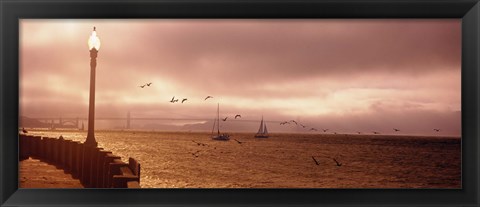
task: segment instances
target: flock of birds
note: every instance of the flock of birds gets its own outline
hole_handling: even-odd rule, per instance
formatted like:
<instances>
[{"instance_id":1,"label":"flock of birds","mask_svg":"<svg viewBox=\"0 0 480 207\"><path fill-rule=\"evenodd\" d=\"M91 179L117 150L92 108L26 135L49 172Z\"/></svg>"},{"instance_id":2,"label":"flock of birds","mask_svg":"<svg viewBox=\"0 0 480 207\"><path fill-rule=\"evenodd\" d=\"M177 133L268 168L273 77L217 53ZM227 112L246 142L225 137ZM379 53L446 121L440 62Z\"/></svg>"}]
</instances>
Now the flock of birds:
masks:
<instances>
[{"instance_id":1,"label":"flock of birds","mask_svg":"<svg viewBox=\"0 0 480 207\"><path fill-rule=\"evenodd\" d=\"M173 96L171 100L168 102L175 103L179 101L179 99L175 99L175 96ZM189 99L185 98L182 98L181 104L182 103L183 103ZM212 96L208 96L203 100L206 100L210 98L214 98Z\"/></svg>"},{"instance_id":2,"label":"flock of birds","mask_svg":"<svg viewBox=\"0 0 480 207\"><path fill-rule=\"evenodd\" d=\"M338 167L342 166L342 162L341 164L338 160L337 162L337 159L333 157L321 156L321 158L324 158L331 159L335 162L337 167ZM315 157L317 156L311 156L311 157L314 161L316 165L320 165L320 163Z\"/></svg>"},{"instance_id":3,"label":"flock of birds","mask_svg":"<svg viewBox=\"0 0 480 207\"><path fill-rule=\"evenodd\" d=\"M179 101L179 99L175 99L175 97L174 95L170 101L171 103L175 103ZM241 118L241 115L240 114L236 114L234 117L234 119ZM208 96L204 98L204 102L205 101L208 99L213 98L212 96ZM187 98L183 98L181 102L182 103L183 103L188 100ZM228 117L227 115L227 117L220 119L223 121L227 121Z\"/></svg>"},{"instance_id":4,"label":"flock of birds","mask_svg":"<svg viewBox=\"0 0 480 207\"><path fill-rule=\"evenodd\" d=\"M318 131L318 129L313 127L310 127L299 122L294 120L288 120L290 121L286 121L280 122L280 125L287 125L294 124L310 131ZM394 133L395 132L399 132L401 130L397 128L393 128ZM330 129L326 128L328 129L321 129L324 133L328 133L326 132L330 130ZM436 128L434 128L433 131L440 132L440 129ZM376 131L372 131L373 134L380 134L380 132ZM335 131L332 131L333 134L339 134ZM358 131L357 130L357 134L362 134L362 132Z\"/></svg>"},{"instance_id":5,"label":"flock of birds","mask_svg":"<svg viewBox=\"0 0 480 207\"><path fill-rule=\"evenodd\" d=\"M152 85L152 83L150 82L148 83L147 83L138 87L143 88L145 88L147 85L148 87Z\"/></svg>"},{"instance_id":6,"label":"flock of birds","mask_svg":"<svg viewBox=\"0 0 480 207\"><path fill-rule=\"evenodd\" d=\"M320 165L320 161L317 159L322 158L330 159L334 161L337 167L338 167L342 166L342 162L341 164L337 159L338 158L333 157L323 156L311 156L316 165ZM199 146L206 147L210 146L209 145L205 143L200 142L192 140L190 140L194 143ZM195 158L198 158L200 154L201 151L202 153L202 150L197 150L194 152L189 153ZM233 139L239 144L245 143L244 141L240 141L236 139ZM216 149L216 147L213 148Z\"/></svg>"},{"instance_id":7,"label":"flock of birds","mask_svg":"<svg viewBox=\"0 0 480 207\"><path fill-rule=\"evenodd\" d=\"M317 128L308 126L298 122L294 120L288 120L290 121L286 121L280 122L280 125L287 125L294 124L300 126L305 129L307 129L310 131L319 131ZM141 88L143 88L151 86L152 84L151 82L138 86ZM179 98L175 99L174 95L169 102L174 103L179 102ZM209 95L204 98L204 101L214 98L214 97ZM236 114L233 119L241 118L241 114ZM182 98L181 102L182 104L189 99L187 98ZM394 132L398 132L401 130L397 128L392 128ZM220 120L224 121L227 121L228 117L228 116L225 117ZM320 129L325 133L331 129ZM440 132L440 129L436 128L432 129L437 132ZM372 131L373 134L380 134L380 132L376 131ZM333 134L339 134L335 131L332 131ZM362 134L362 132L358 131L357 130L357 134Z\"/></svg>"},{"instance_id":8,"label":"flock of birds","mask_svg":"<svg viewBox=\"0 0 480 207\"><path fill-rule=\"evenodd\" d=\"M142 89L146 87L149 87L154 83L150 82L139 86L138 87L142 88ZM171 100L168 102L175 103L179 101L178 97L176 100L174 95ZM182 98L181 104L182 103L183 103L189 99L185 98ZM208 96L203 100L206 100L210 98L214 98L212 96Z\"/></svg>"}]
</instances>

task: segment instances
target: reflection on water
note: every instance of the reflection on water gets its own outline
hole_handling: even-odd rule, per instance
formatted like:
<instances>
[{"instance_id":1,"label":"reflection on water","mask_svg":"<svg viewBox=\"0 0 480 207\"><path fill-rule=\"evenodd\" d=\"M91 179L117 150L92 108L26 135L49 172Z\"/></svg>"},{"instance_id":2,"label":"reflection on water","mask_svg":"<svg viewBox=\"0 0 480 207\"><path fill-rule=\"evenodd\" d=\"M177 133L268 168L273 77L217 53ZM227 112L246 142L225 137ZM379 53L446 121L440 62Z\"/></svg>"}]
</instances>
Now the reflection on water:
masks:
<instances>
[{"instance_id":1,"label":"reflection on water","mask_svg":"<svg viewBox=\"0 0 480 207\"><path fill-rule=\"evenodd\" d=\"M97 131L95 136L99 146L120 156L126 161L132 156L141 163L141 186L145 188L461 188L461 153L460 138L442 137L432 137L352 135L272 134L269 139L255 139L253 134L242 133L232 134L232 138L242 142L240 145L236 140L224 141L212 141L208 133L165 132L101 131ZM30 131L29 134L53 137L63 136L64 138L83 142L86 138L86 132L72 131ZM342 165L338 167L332 158L336 158ZM312 156L316 158L318 165L313 161Z\"/></svg>"}]
</instances>

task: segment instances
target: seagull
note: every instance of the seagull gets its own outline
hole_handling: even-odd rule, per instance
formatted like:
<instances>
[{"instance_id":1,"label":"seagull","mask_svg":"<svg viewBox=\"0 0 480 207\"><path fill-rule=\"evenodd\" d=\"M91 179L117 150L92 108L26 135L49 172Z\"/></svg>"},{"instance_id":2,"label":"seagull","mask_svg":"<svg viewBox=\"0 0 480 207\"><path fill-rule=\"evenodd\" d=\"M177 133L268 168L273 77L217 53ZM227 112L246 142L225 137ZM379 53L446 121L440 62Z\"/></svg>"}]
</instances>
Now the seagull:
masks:
<instances>
[{"instance_id":1,"label":"seagull","mask_svg":"<svg viewBox=\"0 0 480 207\"><path fill-rule=\"evenodd\" d=\"M224 117L226 118L222 119L222 121L226 121L228 117Z\"/></svg>"},{"instance_id":2,"label":"seagull","mask_svg":"<svg viewBox=\"0 0 480 207\"><path fill-rule=\"evenodd\" d=\"M235 139L234 139L238 144L242 144L244 142L239 141Z\"/></svg>"},{"instance_id":3,"label":"seagull","mask_svg":"<svg viewBox=\"0 0 480 207\"><path fill-rule=\"evenodd\" d=\"M235 119L236 119L238 118L236 117L241 118L241 115L237 114L236 116L235 114Z\"/></svg>"},{"instance_id":4,"label":"seagull","mask_svg":"<svg viewBox=\"0 0 480 207\"><path fill-rule=\"evenodd\" d=\"M288 122L284 121L286 122L281 122L280 125L283 125L288 123L289 125L289 122Z\"/></svg>"},{"instance_id":5,"label":"seagull","mask_svg":"<svg viewBox=\"0 0 480 207\"><path fill-rule=\"evenodd\" d=\"M331 158L334 160L332 161L335 161L337 166L342 166L342 163L339 163L335 158Z\"/></svg>"},{"instance_id":6,"label":"seagull","mask_svg":"<svg viewBox=\"0 0 480 207\"><path fill-rule=\"evenodd\" d=\"M297 125L299 124L294 120L289 121L292 122L296 124Z\"/></svg>"},{"instance_id":7,"label":"seagull","mask_svg":"<svg viewBox=\"0 0 480 207\"><path fill-rule=\"evenodd\" d=\"M176 102L174 100L175 96L173 96L170 102L172 103Z\"/></svg>"},{"instance_id":8,"label":"seagull","mask_svg":"<svg viewBox=\"0 0 480 207\"><path fill-rule=\"evenodd\" d=\"M142 88L143 88L147 85L141 85L143 86L138 86Z\"/></svg>"},{"instance_id":9,"label":"seagull","mask_svg":"<svg viewBox=\"0 0 480 207\"><path fill-rule=\"evenodd\" d=\"M397 132L401 130L394 128L392 129Z\"/></svg>"},{"instance_id":10,"label":"seagull","mask_svg":"<svg viewBox=\"0 0 480 207\"><path fill-rule=\"evenodd\" d=\"M150 83L152 82L148 83L145 85L149 86L153 83Z\"/></svg>"},{"instance_id":11,"label":"seagull","mask_svg":"<svg viewBox=\"0 0 480 207\"><path fill-rule=\"evenodd\" d=\"M304 128L306 128L306 126L302 124L299 125L302 126Z\"/></svg>"},{"instance_id":12,"label":"seagull","mask_svg":"<svg viewBox=\"0 0 480 207\"><path fill-rule=\"evenodd\" d=\"M25 128L22 128L22 132L26 134L27 133L28 133L27 129L26 131Z\"/></svg>"},{"instance_id":13,"label":"seagull","mask_svg":"<svg viewBox=\"0 0 480 207\"><path fill-rule=\"evenodd\" d=\"M189 99L185 98L181 100L183 101L180 103L185 103L183 102L188 100Z\"/></svg>"},{"instance_id":14,"label":"seagull","mask_svg":"<svg viewBox=\"0 0 480 207\"><path fill-rule=\"evenodd\" d=\"M325 132L329 130L330 129L322 129L324 133Z\"/></svg>"},{"instance_id":15,"label":"seagull","mask_svg":"<svg viewBox=\"0 0 480 207\"><path fill-rule=\"evenodd\" d=\"M200 150L196 151L195 153L191 153L193 156L198 157L198 152L199 154Z\"/></svg>"},{"instance_id":16,"label":"seagull","mask_svg":"<svg viewBox=\"0 0 480 207\"><path fill-rule=\"evenodd\" d=\"M373 131L374 134L379 134L379 132Z\"/></svg>"},{"instance_id":17,"label":"seagull","mask_svg":"<svg viewBox=\"0 0 480 207\"><path fill-rule=\"evenodd\" d=\"M203 100L207 100L209 98L214 98L212 96L208 96Z\"/></svg>"},{"instance_id":18,"label":"seagull","mask_svg":"<svg viewBox=\"0 0 480 207\"><path fill-rule=\"evenodd\" d=\"M173 103L178 102L178 99L174 99L176 100L173 100Z\"/></svg>"},{"instance_id":19,"label":"seagull","mask_svg":"<svg viewBox=\"0 0 480 207\"><path fill-rule=\"evenodd\" d=\"M434 131L439 132L441 130L439 129L433 129Z\"/></svg>"},{"instance_id":20,"label":"seagull","mask_svg":"<svg viewBox=\"0 0 480 207\"><path fill-rule=\"evenodd\" d=\"M309 130L313 131L317 131L317 129L316 128L312 128Z\"/></svg>"},{"instance_id":21,"label":"seagull","mask_svg":"<svg viewBox=\"0 0 480 207\"><path fill-rule=\"evenodd\" d=\"M319 163L315 158L314 156L311 156L314 161L315 161L316 165L319 165Z\"/></svg>"}]
</instances>

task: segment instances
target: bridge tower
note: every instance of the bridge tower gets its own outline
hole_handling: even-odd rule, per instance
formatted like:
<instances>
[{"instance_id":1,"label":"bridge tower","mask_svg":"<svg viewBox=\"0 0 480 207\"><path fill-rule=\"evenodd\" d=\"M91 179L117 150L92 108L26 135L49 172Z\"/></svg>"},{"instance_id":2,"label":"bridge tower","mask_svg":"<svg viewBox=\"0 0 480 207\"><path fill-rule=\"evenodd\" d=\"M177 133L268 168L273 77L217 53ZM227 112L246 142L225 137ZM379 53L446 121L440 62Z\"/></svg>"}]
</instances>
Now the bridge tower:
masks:
<instances>
[{"instance_id":1,"label":"bridge tower","mask_svg":"<svg viewBox=\"0 0 480 207\"><path fill-rule=\"evenodd\" d=\"M131 120L130 111L128 111L127 116L127 118L126 129L130 129L130 122Z\"/></svg>"}]
</instances>

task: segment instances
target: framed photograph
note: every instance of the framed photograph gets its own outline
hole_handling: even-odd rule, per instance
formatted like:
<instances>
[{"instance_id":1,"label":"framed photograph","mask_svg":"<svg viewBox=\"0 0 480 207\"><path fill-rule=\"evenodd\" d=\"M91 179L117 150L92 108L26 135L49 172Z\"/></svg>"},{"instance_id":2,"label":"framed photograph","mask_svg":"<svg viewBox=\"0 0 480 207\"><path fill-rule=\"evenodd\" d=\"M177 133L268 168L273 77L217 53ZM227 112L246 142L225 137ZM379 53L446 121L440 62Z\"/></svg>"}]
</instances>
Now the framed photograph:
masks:
<instances>
[{"instance_id":1,"label":"framed photograph","mask_svg":"<svg viewBox=\"0 0 480 207\"><path fill-rule=\"evenodd\" d=\"M42 1L2 1L0 5L1 21L1 100L0 107L1 187L0 202L2 206L28 206L32 205L83 206L243 205L414 206L479 206L479 148L478 111L479 6L477 1L312 1L306 2L282 1Z\"/></svg>"}]
</instances>

